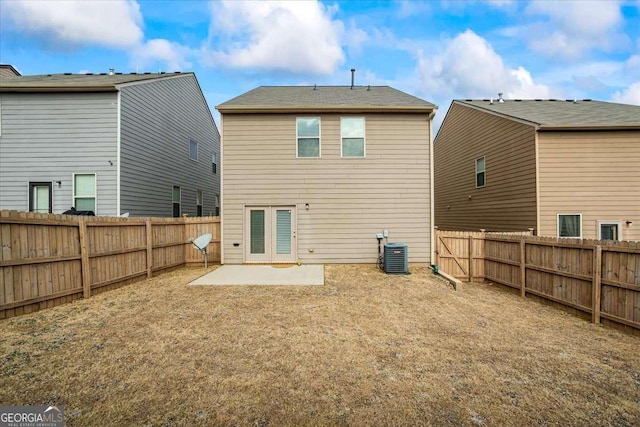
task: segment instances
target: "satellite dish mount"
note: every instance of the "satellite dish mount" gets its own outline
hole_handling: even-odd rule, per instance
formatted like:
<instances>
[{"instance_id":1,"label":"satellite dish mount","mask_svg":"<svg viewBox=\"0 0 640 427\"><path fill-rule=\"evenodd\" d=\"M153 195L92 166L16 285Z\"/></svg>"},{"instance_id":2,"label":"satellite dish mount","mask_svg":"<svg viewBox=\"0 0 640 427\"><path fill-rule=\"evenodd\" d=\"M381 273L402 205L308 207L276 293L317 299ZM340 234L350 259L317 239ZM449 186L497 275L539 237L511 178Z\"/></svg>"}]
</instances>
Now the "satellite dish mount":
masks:
<instances>
[{"instance_id":1,"label":"satellite dish mount","mask_svg":"<svg viewBox=\"0 0 640 427\"><path fill-rule=\"evenodd\" d=\"M199 250L203 252L205 269L208 267L208 260L207 245L211 242L212 238L212 234L209 233L202 235L195 239L192 238L188 240Z\"/></svg>"}]
</instances>

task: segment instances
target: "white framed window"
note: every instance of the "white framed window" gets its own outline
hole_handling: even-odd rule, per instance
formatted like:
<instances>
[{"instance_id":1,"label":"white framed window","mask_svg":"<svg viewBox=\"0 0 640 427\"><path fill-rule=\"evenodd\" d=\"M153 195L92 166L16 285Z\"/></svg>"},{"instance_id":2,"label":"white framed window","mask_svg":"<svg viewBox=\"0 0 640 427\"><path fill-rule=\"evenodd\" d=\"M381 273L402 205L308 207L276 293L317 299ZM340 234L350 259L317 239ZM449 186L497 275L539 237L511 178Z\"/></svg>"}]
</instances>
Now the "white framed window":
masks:
<instances>
[{"instance_id":1,"label":"white framed window","mask_svg":"<svg viewBox=\"0 0 640 427\"><path fill-rule=\"evenodd\" d=\"M566 214L557 214L557 237L574 238L582 238L582 214L578 213L568 213Z\"/></svg>"},{"instance_id":2,"label":"white framed window","mask_svg":"<svg viewBox=\"0 0 640 427\"><path fill-rule=\"evenodd\" d=\"M178 186L173 186L172 189L172 216L175 217L180 217L181 213L181 188Z\"/></svg>"},{"instance_id":3,"label":"white framed window","mask_svg":"<svg viewBox=\"0 0 640 427\"><path fill-rule=\"evenodd\" d=\"M341 157L358 158L365 158L365 117L341 117Z\"/></svg>"},{"instance_id":4,"label":"white framed window","mask_svg":"<svg viewBox=\"0 0 640 427\"><path fill-rule=\"evenodd\" d=\"M622 221L597 221L598 227L598 240L611 240L618 241L622 240Z\"/></svg>"},{"instance_id":5,"label":"white framed window","mask_svg":"<svg viewBox=\"0 0 640 427\"><path fill-rule=\"evenodd\" d=\"M189 141L189 156L191 160L197 161L198 159L198 142L191 139Z\"/></svg>"},{"instance_id":6,"label":"white framed window","mask_svg":"<svg viewBox=\"0 0 640 427\"><path fill-rule=\"evenodd\" d=\"M481 188L485 186L486 180L486 173L485 156L478 158L475 161L476 188Z\"/></svg>"},{"instance_id":7,"label":"white framed window","mask_svg":"<svg viewBox=\"0 0 640 427\"><path fill-rule=\"evenodd\" d=\"M73 207L79 211L92 211L96 213L97 202L96 199L96 174L76 173L78 174L73 174Z\"/></svg>"},{"instance_id":8,"label":"white framed window","mask_svg":"<svg viewBox=\"0 0 640 427\"><path fill-rule=\"evenodd\" d=\"M317 158L321 157L321 134L320 129L321 119L318 117L300 117L296 119L296 133L297 137L296 146L296 156L299 158Z\"/></svg>"},{"instance_id":9,"label":"white framed window","mask_svg":"<svg viewBox=\"0 0 640 427\"><path fill-rule=\"evenodd\" d=\"M199 218L203 216L203 191L201 190L196 190L196 214Z\"/></svg>"},{"instance_id":10,"label":"white framed window","mask_svg":"<svg viewBox=\"0 0 640 427\"><path fill-rule=\"evenodd\" d=\"M215 174L217 173L217 155L214 151L214 153L212 153L212 173Z\"/></svg>"}]
</instances>

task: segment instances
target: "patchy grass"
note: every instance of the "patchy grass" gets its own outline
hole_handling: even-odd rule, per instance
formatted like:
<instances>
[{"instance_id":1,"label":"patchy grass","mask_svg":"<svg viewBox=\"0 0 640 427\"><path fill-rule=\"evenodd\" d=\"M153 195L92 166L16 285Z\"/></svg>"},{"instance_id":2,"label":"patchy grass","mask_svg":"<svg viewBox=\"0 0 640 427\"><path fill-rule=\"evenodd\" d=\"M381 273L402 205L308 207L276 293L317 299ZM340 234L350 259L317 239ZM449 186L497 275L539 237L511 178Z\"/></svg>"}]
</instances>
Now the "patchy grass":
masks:
<instances>
[{"instance_id":1,"label":"patchy grass","mask_svg":"<svg viewBox=\"0 0 640 427\"><path fill-rule=\"evenodd\" d=\"M425 269L415 268L411 276L387 276L371 266L327 266L325 287L189 287L185 284L203 274L205 269L184 269L66 305L0 322L0 403L5 404L64 404L68 426L99 426L300 425L640 425L640 339L584 321L554 309L517 296L497 286L468 284L458 293Z\"/></svg>"}]
</instances>

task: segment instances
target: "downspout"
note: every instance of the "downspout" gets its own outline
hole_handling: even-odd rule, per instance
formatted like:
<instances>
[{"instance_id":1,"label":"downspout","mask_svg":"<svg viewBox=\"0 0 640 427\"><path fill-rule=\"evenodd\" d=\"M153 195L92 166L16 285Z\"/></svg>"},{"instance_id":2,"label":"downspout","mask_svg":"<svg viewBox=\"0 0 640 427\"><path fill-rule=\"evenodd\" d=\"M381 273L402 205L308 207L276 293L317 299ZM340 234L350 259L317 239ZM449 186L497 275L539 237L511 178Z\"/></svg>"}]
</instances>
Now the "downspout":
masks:
<instances>
[{"instance_id":1,"label":"downspout","mask_svg":"<svg viewBox=\"0 0 640 427\"><path fill-rule=\"evenodd\" d=\"M433 264L435 260L435 248L434 235L435 237L434 220L435 217L434 212L434 165L433 150L434 152L433 143L433 119L435 115L435 110L429 114L429 157L430 179L430 259L429 263Z\"/></svg>"},{"instance_id":2,"label":"downspout","mask_svg":"<svg viewBox=\"0 0 640 427\"><path fill-rule=\"evenodd\" d=\"M539 236L541 233L540 228L541 224L540 219L540 182L539 159L539 146L538 131L534 127L534 131L535 163L535 187L536 221L536 227L535 234Z\"/></svg>"},{"instance_id":3,"label":"downspout","mask_svg":"<svg viewBox=\"0 0 640 427\"><path fill-rule=\"evenodd\" d=\"M224 214L223 216L224 206L223 187L224 175L222 172L224 167L223 162L224 145L223 143L224 139L223 135L224 133L223 128L224 130L224 116L221 112L220 117L220 130L219 128L220 138L219 172L220 178L220 193L218 201L220 205L219 209L220 223L220 264L223 265L224 263L224 231L223 222ZM244 216L244 208L242 214ZM244 251L244 245L243 248Z\"/></svg>"},{"instance_id":4,"label":"downspout","mask_svg":"<svg viewBox=\"0 0 640 427\"><path fill-rule=\"evenodd\" d=\"M121 92L122 91L118 90L117 95L117 119L116 142L116 176L116 216L120 216L121 212Z\"/></svg>"}]
</instances>

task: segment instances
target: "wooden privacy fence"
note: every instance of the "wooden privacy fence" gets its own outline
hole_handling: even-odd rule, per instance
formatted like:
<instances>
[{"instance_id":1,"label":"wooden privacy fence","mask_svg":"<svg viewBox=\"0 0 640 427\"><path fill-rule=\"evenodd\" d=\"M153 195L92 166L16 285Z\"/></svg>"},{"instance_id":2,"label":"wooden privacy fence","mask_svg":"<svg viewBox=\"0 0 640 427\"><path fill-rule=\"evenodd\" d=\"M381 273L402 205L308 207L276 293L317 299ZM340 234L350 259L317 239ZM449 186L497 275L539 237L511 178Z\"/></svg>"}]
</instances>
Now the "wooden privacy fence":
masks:
<instances>
[{"instance_id":1,"label":"wooden privacy fence","mask_svg":"<svg viewBox=\"0 0 640 427\"><path fill-rule=\"evenodd\" d=\"M210 232L214 238L208 247L209 261L220 262L220 217L148 218L80 217L76 216L43 214L12 211L0 211L0 319L58 305L82 297L87 298L96 293L149 277L162 270L180 266L201 264L204 256L188 240Z\"/></svg>"},{"instance_id":2,"label":"wooden privacy fence","mask_svg":"<svg viewBox=\"0 0 640 427\"><path fill-rule=\"evenodd\" d=\"M593 322L614 325L640 335L640 242L623 242L552 238L531 236L528 232L517 234L451 231L436 230L436 263L441 270L463 281L486 280L517 289L523 297L528 295L544 300L576 314L590 317Z\"/></svg>"}]
</instances>

